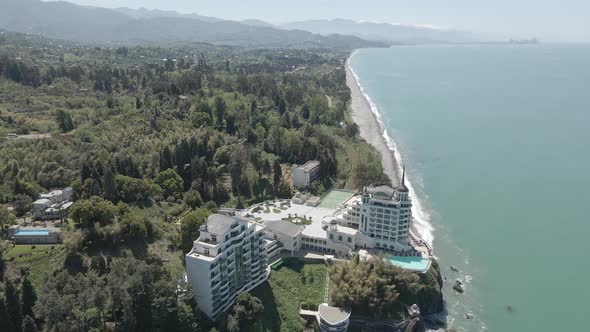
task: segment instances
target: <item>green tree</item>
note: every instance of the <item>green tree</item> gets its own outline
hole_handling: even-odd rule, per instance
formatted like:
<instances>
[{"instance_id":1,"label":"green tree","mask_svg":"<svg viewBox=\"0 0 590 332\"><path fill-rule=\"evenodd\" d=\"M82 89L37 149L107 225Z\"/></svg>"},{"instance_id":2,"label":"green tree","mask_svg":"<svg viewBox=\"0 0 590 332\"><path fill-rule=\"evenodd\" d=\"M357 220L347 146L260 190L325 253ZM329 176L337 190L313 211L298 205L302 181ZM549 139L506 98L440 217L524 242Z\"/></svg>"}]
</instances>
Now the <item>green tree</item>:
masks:
<instances>
[{"instance_id":1,"label":"green tree","mask_svg":"<svg viewBox=\"0 0 590 332\"><path fill-rule=\"evenodd\" d=\"M69 113L68 113L63 110L58 110L56 115L56 119L58 126L62 132L66 133L72 131L75 127L72 119Z\"/></svg>"},{"instance_id":2,"label":"green tree","mask_svg":"<svg viewBox=\"0 0 590 332\"><path fill-rule=\"evenodd\" d=\"M162 188L156 184L148 180L134 178L118 174L115 177L115 182L117 190L117 194L118 198L127 203L148 201L152 197L162 194Z\"/></svg>"},{"instance_id":3,"label":"green tree","mask_svg":"<svg viewBox=\"0 0 590 332\"><path fill-rule=\"evenodd\" d=\"M203 224L210 213L208 210L202 209L198 209L190 213L184 217L181 221L181 248L184 252L188 252L192 247L194 241L199 237L200 233L200 226Z\"/></svg>"},{"instance_id":4,"label":"green tree","mask_svg":"<svg viewBox=\"0 0 590 332\"><path fill-rule=\"evenodd\" d=\"M121 226L123 230L123 235L126 240L130 242L141 243L145 243L148 237L146 223L138 217L132 214L126 214L121 220Z\"/></svg>"},{"instance_id":5,"label":"green tree","mask_svg":"<svg viewBox=\"0 0 590 332\"><path fill-rule=\"evenodd\" d=\"M22 314L31 317L35 317L33 312L33 308L37 299L37 296L34 288L28 276L28 273L25 273L23 277L21 289L21 308Z\"/></svg>"},{"instance_id":6,"label":"green tree","mask_svg":"<svg viewBox=\"0 0 590 332\"><path fill-rule=\"evenodd\" d=\"M112 202L115 200L116 192L114 177L114 175L110 167L108 167L105 171L103 177L103 194L106 199Z\"/></svg>"},{"instance_id":7,"label":"green tree","mask_svg":"<svg viewBox=\"0 0 590 332\"><path fill-rule=\"evenodd\" d=\"M163 192L166 197L171 196L178 196L182 193L184 186L183 180L175 171L171 169L167 169L159 173L156 177L155 182L162 188Z\"/></svg>"},{"instance_id":8,"label":"green tree","mask_svg":"<svg viewBox=\"0 0 590 332\"><path fill-rule=\"evenodd\" d=\"M280 163L278 160L275 160L273 166L273 185L276 190L278 188L280 183L281 183L282 177L282 171Z\"/></svg>"},{"instance_id":9,"label":"green tree","mask_svg":"<svg viewBox=\"0 0 590 332\"><path fill-rule=\"evenodd\" d=\"M400 283L400 279L406 280L409 283L417 283L419 279L415 274L386 263L380 258L376 258L366 261L361 261L357 255L350 261L333 265L330 269L330 278L331 282L330 293L330 297L335 306L346 307L350 307L353 311L363 315L368 315L377 318L388 318L388 315L392 313L397 303L399 295L397 287Z\"/></svg>"},{"instance_id":10,"label":"green tree","mask_svg":"<svg viewBox=\"0 0 590 332\"><path fill-rule=\"evenodd\" d=\"M0 204L0 234L1 236L6 226L14 225L13 224L15 223L16 219L15 215L4 206L4 205Z\"/></svg>"},{"instance_id":11,"label":"green tree","mask_svg":"<svg viewBox=\"0 0 590 332\"><path fill-rule=\"evenodd\" d=\"M22 332L37 332L37 327L33 318L32 318L28 315L26 315L22 322Z\"/></svg>"},{"instance_id":12,"label":"green tree","mask_svg":"<svg viewBox=\"0 0 590 332\"><path fill-rule=\"evenodd\" d=\"M1 296L0 299L0 326L8 326L9 318L5 302L3 298Z\"/></svg>"},{"instance_id":13,"label":"green tree","mask_svg":"<svg viewBox=\"0 0 590 332\"><path fill-rule=\"evenodd\" d=\"M178 332L191 332L200 331L197 321L195 318L195 314L190 306L186 303L180 302L178 305Z\"/></svg>"},{"instance_id":14,"label":"green tree","mask_svg":"<svg viewBox=\"0 0 590 332\"><path fill-rule=\"evenodd\" d=\"M186 205L193 209L200 207L203 203L202 197L198 191L191 189L184 194L184 201Z\"/></svg>"},{"instance_id":15,"label":"green tree","mask_svg":"<svg viewBox=\"0 0 590 332\"><path fill-rule=\"evenodd\" d=\"M8 279L5 282L4 297L5 295L5 303L8 319L6 326L8 332L17 332L21 330L22 318L20 299L18 294L18 290L12 280Z\"/></svg>"},{"instance_id":16,"label":"green tree","mask_svg":"<svg viewBox=\"0 0 590 332\"><path fill-rule=\"evenodd\" d=\"M191 121L194 127L197 128L204 126L205 127L211 126L212 122L211 116L207 113L201 112L196 112L191 115Z\"/></svg>"},{"instance_id":17,"label":"green tree","mask_svg":"<svg viewBox=\"0 0 590 332\"><path fill-rule=\"evenodd\" d=\"M4 279L5 265L3 258L4 249L0 244L0 280L2 280ZM0 302L4 302L3 301L0 297ZM2 321L1 319L0 321Z\"/></svg>"},{"instance_id":18,"label":"green tree","mask_svg":"<svg viewBox=\"0 0 590 332\"><path fill-rule=\"evenodd\" d=\"M33 202L30 196L21 194L18 194L14 196L14 200L13 202L14 206L14 210L17 216L19 217L30 211L31 211Z\"/></svg>"},{"instance_id":19,"label":"green tree","mask_svg":"<svg viewBox=\"0 0 590 332\"><path fill-rule=\"evenodd\" d=\"M241 329L251 325L259 316L264 310L263 302L258 298L253 296L249 293L240 293L232 310L232 313L228 317L227 327L229 331L240 331Z\"/></svg>"},{"instance_id":20,"label":"green tree","mask_svg":"<svg viewBox=\"0 0 590 332\"><path fill-rule=\"evenodd\" d=\"M29 196L32 199L36 199L39 195L41 189L38 184L29 182L24 182L17 179L15 180L14 193L15 194L21 194Z\"/></svg>"},{"instance_id":21,"label":"green tree","mask_svg":"<svg viewBox=\"0 0 590 332\"><path fill-rule=\"evenodd\" d=\"M224 120L227 109L227 107L226 103L224 99L218 96L215 99L215 108L214 108L216 120L216 124L218 128L223 128L223 120Z\"/></svg>"},{"instance_id":22,"label":"green tree","mask_svg":"<svg viewBox=\"0 0 590 332\"><path fill-rule=\"evenodd\" d=\"M102 226L113 223L115 219L116 208L111 202L97 196L94 196L89 199L84 199L76 201L71 207L69 213L71 218L83 228L88 229L92 229L95 223L98 223Z\"/></svg>"}]
</instances>

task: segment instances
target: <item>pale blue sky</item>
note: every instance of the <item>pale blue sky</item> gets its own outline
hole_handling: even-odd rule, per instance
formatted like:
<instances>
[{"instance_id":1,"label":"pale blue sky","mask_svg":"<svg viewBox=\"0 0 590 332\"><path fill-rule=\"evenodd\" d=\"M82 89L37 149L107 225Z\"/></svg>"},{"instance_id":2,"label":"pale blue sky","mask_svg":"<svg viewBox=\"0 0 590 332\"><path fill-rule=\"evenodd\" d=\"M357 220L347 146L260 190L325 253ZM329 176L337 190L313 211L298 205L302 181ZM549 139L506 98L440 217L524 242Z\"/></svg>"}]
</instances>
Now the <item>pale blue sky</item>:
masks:
<instances>
[{"instance_id":1,"label":"pale blue sky","mask_svg":"<svg viewBox=\"0 0 590 332\"><path fill-rule=\"evenodd\" d=\"M155 8L190 13L195 13L229 19L259 18L273 23L322 18L345 18L361 20L420 25L429 25L482 32L496 33L517 37L537 37L547 41L577 41L590 42L590 0L128 0L127 0L68 0L75 3L105 7Z\"/></svg>"}]
</instances>

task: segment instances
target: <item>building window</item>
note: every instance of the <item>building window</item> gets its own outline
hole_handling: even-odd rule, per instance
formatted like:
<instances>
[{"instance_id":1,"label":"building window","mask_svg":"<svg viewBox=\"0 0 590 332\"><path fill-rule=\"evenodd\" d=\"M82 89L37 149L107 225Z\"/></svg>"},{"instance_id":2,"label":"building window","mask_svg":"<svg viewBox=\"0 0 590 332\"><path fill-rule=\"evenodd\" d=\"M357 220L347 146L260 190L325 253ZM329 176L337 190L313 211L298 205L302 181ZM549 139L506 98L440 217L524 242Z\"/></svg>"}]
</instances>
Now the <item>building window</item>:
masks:
<instances>
[{"instance_id":1,"label":"building window","mask_svg":"<svg viewBox=\"0 0 590 332\"><path fill-rule=\"evenodd\" d=\"M211 239L213 242L217 242L217 238L216 235L211 235Z\"/></svg>"},{"instance_id":2,"label":"building window","mask_svg":"<svg viewBox=\"0 0 590 332\"><path fill-rule=\"evenodd\" d=\"M334 239L334 235L332 234L330 234L329 237L332 241Z\"/></svg>"},{"instance_id":3,"label":"building window","mask_svg":"<svg viewBox=\"0 0 590 332\"><path fill-rule=\"evenodd\" d=\"M339 235L338 238L339 241L342 241L343 239L341 235Z\"/></svg>"},{"instance_id":4,"label":"building window","mask_svg":"<svg viewBox=\"0 0 590 332\"><path fill-rule=\"evenodd\" d=\"M349 236L347 240L349 243L352 242L352 238L350 237Z\"/></svg>"},{"instance_id":5,"label":"building window","mask_svg":"<svg viewBox=\"0 0 590 332\"><path fill-rule=\"evenodd\" d=\"M209 255L209 249L204 249L204 253L205 255Z\"/></svg>"}]
</instances>

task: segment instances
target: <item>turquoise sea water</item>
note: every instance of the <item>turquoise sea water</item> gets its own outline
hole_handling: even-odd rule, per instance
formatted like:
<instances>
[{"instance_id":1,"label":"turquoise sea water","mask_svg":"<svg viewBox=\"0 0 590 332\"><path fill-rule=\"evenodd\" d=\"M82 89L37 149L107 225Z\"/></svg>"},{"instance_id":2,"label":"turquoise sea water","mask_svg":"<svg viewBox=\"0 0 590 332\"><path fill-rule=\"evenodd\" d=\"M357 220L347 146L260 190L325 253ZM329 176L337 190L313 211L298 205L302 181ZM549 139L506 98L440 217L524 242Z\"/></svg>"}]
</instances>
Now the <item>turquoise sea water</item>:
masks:
<instances>
[{"instance_id":1,"label":"turquoise sea water","mask_svg":"<svg viewBox=\"0 0 590 332\"><path fill-rule=\"evenodd\" d=\"M539 46L416 46L360 50L349 60L362 85L381 113L383 122L408 168L408 176L433 229L435 254L440 260L445 278L449 327L461 331L587 331L587 310L590 306L589 276L590 222L587 210L590 198L590 46L543 45ZM466 283L466 292L460 296L450 289L456 278ZM451 265L461 269L459 273L449 271ZM465 313L473 314L473 319L465 320Z\"/></svg>"}]
</instances>

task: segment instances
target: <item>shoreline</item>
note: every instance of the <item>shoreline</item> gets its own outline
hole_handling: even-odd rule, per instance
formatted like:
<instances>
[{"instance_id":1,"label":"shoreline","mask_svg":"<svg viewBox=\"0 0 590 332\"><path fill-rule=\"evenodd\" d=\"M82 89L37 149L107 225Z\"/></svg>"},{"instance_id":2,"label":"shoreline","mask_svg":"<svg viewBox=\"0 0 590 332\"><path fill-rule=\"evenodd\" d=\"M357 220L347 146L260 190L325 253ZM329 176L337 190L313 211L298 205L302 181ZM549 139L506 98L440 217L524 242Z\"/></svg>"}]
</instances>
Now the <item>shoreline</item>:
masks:
<instances>
[{"instance_id":1,"label":"shoreline","mask_svg":"<svg viewBox=\"0 0 590 332\"><path fill-rule=\"evenodd\" d=\"M359 127L360 136L381 154L383 171L391 180L393 185L395 186L400 184L402 168L400 163L402 162L401 157L394 141L389 135L381 120L381 115L377 107L366 93L361 85L357 76L352 69L350 65L350 60L358 50L354 50L348 57L346 61L346 83L351 91L351 116L353 120ZM434 228L429 222L430 218L420 202L408 176L406 174L406 184L410 190L410 196L413 202L413 226L410 230L432 248L434 238L433 234ZM436 258L435 254L431 255Z\"/></svg>"},{"instance_id":2,"label":"shoreline","mask_svg":"<svg viewBox=\"0 0 590 332\"><path fill-rule=\"evenodd\" d=\"M355 50L347 59L346 64L346 81L347 85L351 91L351 115L353 120L359 127L360 135L366 142L374 147L382 156L382 165L384 173L391 179L394 186L399 185L400 177L400 171L401 167L398 162L393 151L389 147L384 137L385 130L379 121L370 104L363 92L359 82L355 74L352 70L349 63L350 59L356 52Z\"/></svg>"}]
</instances>

